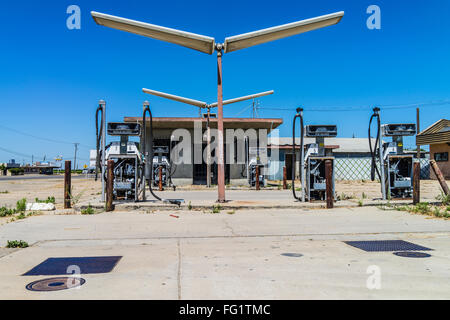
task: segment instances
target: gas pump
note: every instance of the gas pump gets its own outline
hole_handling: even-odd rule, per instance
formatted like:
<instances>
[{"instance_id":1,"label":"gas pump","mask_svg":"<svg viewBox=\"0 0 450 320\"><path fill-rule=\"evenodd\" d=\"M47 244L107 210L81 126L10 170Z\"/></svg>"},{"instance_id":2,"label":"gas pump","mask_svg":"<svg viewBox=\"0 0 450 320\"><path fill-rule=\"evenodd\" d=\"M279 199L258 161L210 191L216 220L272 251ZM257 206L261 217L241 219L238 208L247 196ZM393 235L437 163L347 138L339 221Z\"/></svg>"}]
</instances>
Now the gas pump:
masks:
<instances>
[{"instance_id":1,"label":"gas pump","mask_svg":"<svg viewBox=\"0 0 450 320\"><path fill-rule=\"evenodd\" d=\"M153 186L156 187L158 186L160 181L160 169L161 171L161 178L162 186L168 186L169 184L171 166L168 159L167 155L169 154L169 147L165 146L154 146L153 149Z\"/></svg>"},{"instance_id":2,"label":"gas pump","mask_svg":"<svg viewBox=\"0 0 450 320\"><path fill-rule=\"evenodd\" d=\"M374 114L371 116L369 124L369 144L372 160L371 180L375 181L375 174L376 172L381 183L381 187L383 200L390 199L404 199L411 198L413 193L413 154L404 154L403 147L403 136L412 136L416 134L416 125L412 123L408 124L389 124L381 125L380 114L380 108L374 108ZM377 135L375 147L372 147L371 138L371 125L374 118L377 118ZM382 137L392 137L392 141L384 143L382 141ZM375 162L378 157L380 170L379 171Z\"/></svg>"},{"instance_id":3,"label":"gas pump","mask_svg":"<svg viewBox=\"0 0 450 320\"><path fill-rule=\"evenodd\" d=\"M142 155L139 150L139 144L128 140L130 136L141 136L141 126L137 123L108 123L108 135L121 137L119 141L112 142L106 151L106 159L115 161L113 171L114 176L113 191L114 200L134 200L135 202L144 200L143 191L145 187L144 170L144 165Z\"/></svg>"},{"instance_id":4,"label":"gas pump","mask_svg":"<svg viewBox=\"0 0 450 320\"><path fill-rule=\"evenodd\" d=\"M96 112L96 179L101 168L102 189L102 201L105 201L107 176L106 171L106 160L113 160L114 164L113 173L114 177L113 190L113 198L116 200L124 200L145 201L145 184L148 182L149 189L154 198L165 203L180 205L185 200L181 199L162 199L153 193L152 186L155 170L155 159L153 150L147 153L146 142L146 114L148 113L150 117L150 138L153 142L153 120L148 101L144 103L143 123L143 127L138 123L109 123L106 129L105 103L102 99ZM166 168L164 178L166 182L170 180L170 165L166 156L161 155L166 151L157 149L156 163L158 168L162 165ZM120 137L120 141L112 142L106 146L106 133L111 136L116 136ZM130 136L141 137L141 143L129 141ZM101 112L101 123L99 129L99 116Z\"/></svg>"},{"instance_id":5,"label":"gas pump","mask_svg":"<svg viewBox=\"0 0 450 320\"><path fill-rule=\"evenodd\" d=\"M264 166L261 162L260 157L260 152L262 152L266 151L259 148L249 148L249 159L247 168L248 172L248 180L249 184L251 187L255 187L257 179L259 179L259 185L263 187L265 186L265 181Z\"/></svg>"},{"instance_id":6,"label":"gas pump","mask_svg":"<svg viewBox=\"0 0 450 320\"><path fill-rule=\"evenodd\" d=\"M332 153L332 149L325 148L325 137L337 137L337 126L333 125L310 125L305 127L305 137L313 137L316 139L315 143L306 145L305 161L306 171L306 187L307 199L310 201L326 201L326 186L325 161L330 160L332 161L333 172L332 179L332 186L333 194L335 194L335 188L334 169L335 159Z\"/></svg>"},{"instance_id":7,"label":"gas pump","mask_svg":"<svg viewBox=\"0 0 450 320\"><path fill-rule=\"evenodd\" d=\"M309 125L304 128L303 108L298 108L293 124L292 177L292 190L294 198L299 201L322 201L326 200L326 186L325 163L328 159L332 161L332 166L334 169L335 159L332 153L332 149L325 148L325 137L337 137L337 126L333 125ZM300 178L302 182L302 193L301 198L297 196L295 188L296 164L296 124L298 118L301 126L300 141L300 169L301 171ZM313 137L316 139L315 143L306 145L306 152L304 145L304 136L309 137ZM333 194L335 194L335 187L334 170L333 168L332 183Z\"/></svg>"}]
</instances>

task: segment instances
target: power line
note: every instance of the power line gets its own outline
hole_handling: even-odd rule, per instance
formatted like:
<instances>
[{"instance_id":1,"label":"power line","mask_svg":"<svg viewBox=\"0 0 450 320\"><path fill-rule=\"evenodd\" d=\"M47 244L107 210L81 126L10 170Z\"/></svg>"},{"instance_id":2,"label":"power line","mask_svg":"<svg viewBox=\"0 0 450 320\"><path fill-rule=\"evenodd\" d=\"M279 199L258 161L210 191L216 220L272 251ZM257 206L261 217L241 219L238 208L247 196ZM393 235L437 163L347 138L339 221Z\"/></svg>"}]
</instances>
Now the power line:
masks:
<instances>
[{"instance_id":1,"label":"power line","mask_svg":"<svg viewBox=\"0 0 450 320\"><path fill-rule=\"evenodd\" d=\"M1 125L0 124L0 128L7 130L26 136L34 138L40 140L54 143L63 144L73 145L73 142L70 142L52 139L41 137L31 134L27 133L14 129ZM91 149L95 149L89 146L81 144L80 145L80 146Z\"/></svg>"},{"instance_id":2,"label":"power line","mask_svg":"<svg viewBox=\"0 0 450 320\"><path fill-rule=\"evenodd\" d=\"M22 153L10 150L0 147L0 150L5 152L8 153L18 156L23 157L29 159L37 158L33 155L24 154ZM80 160L86 161L90 161L90 159L82 158L81 158L77 156L77 159ZM66 157L62 157L65 159L73 159L75 158Z\"/></svg>"},{"instance_id":3,"label":"power line","mask_svg":"<svg viewBox=\"0 0 450 320\"><path fill-rule=\"evenodd\" d=\"M307 112L349 112L370 111L374 106L307 106ZM421 107L426 107L444 105L450 104L450 100L441 100L439 101L435 101L423 103L419 103L399 105L375 105L380 107L384 110L394 110L407 109ZM266 110L285 111L295 111L295 108L281 108L261 107L260 109Z\"/></svg>"}]
</instances>

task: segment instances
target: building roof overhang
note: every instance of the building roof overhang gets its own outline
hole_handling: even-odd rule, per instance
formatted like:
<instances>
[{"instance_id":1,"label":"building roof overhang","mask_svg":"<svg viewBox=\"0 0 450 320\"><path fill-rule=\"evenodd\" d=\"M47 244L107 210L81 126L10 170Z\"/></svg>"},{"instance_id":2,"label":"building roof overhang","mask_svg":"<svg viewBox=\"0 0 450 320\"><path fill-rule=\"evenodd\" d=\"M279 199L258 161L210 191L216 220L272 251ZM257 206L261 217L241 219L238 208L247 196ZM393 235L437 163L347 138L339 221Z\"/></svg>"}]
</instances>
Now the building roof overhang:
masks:
<instances>
[{"instance_id":1,"label":"building roof overhang","mask_svg":"<svg viewBox=\"0 0 450 320\"><path fill-rule=\"evenodd\" d=\"M224 125L224 129L267 129L269 132L279 127L283 122L283 120L279 118L223 118ZM208 120L196 117L153 117L153 129L173 129L173 130L182 128L185 129L193 129L196 121L202 122L202 128L206 128L207 122ZM142 123L142 117L125 117L124 122L137 122ZM217 118L211 118L210 121L211 128L217 128ZM145 122L149 123L151 119L147 118Z\"/></svg>"}]
</instances>

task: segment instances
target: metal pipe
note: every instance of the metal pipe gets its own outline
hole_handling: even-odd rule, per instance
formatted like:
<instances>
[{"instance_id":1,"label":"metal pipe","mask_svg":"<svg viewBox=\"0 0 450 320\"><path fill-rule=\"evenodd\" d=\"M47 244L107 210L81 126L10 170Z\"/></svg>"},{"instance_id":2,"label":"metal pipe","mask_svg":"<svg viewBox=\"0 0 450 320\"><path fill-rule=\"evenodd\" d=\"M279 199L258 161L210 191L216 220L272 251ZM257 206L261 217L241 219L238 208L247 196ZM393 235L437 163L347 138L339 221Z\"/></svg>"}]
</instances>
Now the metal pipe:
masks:
<instances>
[{"instance_id":1,"label":"metal pipe","mask_svg":"<svg viewBox=\"0 0 450 320\"><path fill-rule=\"evenodd\" d=\"M207 187L210 188L211 186L211 139L210 120L210 108L208 108L207 111Z\"/></svg>"},{"instance_id":2,"label":"metal pipe","mask_svg":"<svg viewBox=\"0 0 450 320\"><path fill-rule=\"evenodd\" d=\"M260 174L259 165L257 162L255 169L255 174L256 178L255 183L255 187L256 191L259 191L260 189L260 185L259 176Z\"/></svg>"},{"instance_id":3,"label":"metal pipe","mask_svg":"<svg viewBox=\"0 0 450 320\"><path fill-rule=\"evenodd\" d=\"M382 138L383 136L381 132L381 118L379 113L380 109L378 109L378 117L379 121L378 124L378 128L380 136L378 143L379 143L379 152L380 166L381 182L382 194L383 200L387 200L386 180L385 172L384 159L383 145Z\"/></svg>"},{"instance_id":4,"label":"metal pipe","mask_svg":"<svg viewBox=\"0 0 450 320\"><path fill-rule=\"evenodd\" d=\"M71 207L71 161L65 161L64 183L64 208L66 209L70 209Z\"/></svg>"},{"instance_id":5,"label":"metal pipe","mask_svg":"<svg viewBox=\"0 0 450 320\"><path fill-rule=\"evenodd\" d=\"M217 60L218 82L218 201L216 202L222 203L226 202L225 195L225 179L224 156L224 152L223 119L223 98L222 75L222 45L217 44L216 48L217 52Z\"/></svg>"},{"instance_id":6,"label":"metal pipe","mask_svg":"<svg viewBox=\"0 0 450 320\"><path fill-rule=\"evenodd\" d=\"M109 212L114 210L113 203L113 196L114 176L114 171L113 173L114 167L114 162L113 160L109 160L108 162L107 160L107 171L108 179L107 177L106 204L106 212Z\"/></svg>"},{"instance_id":7,"label":"metal pipe","mask_svg":"<svg viewBox=\"0 0 450 320\"><path fill-rule=\"evenodd\" d=\"M415 205L419 203L420 203L420 174L421 170L420 165L420 161L415 161L413 164L413 204Z\"/></svg>"},{"instance_id":8,"label":"metal pipe","mask_svg":"<svg viewBox=\"0 0 450 320\"><path fill-rule=\"evenodd\" d=\"M328 159L326 160L325 161L325 167L326 187L326 196L327 208L329 209L334 207L333 183L333 161L329 159Z\"/></svg>"},{"instance_id":9,"label":"metal pipe","mask_svg":"<svg viewBox=\"0 0 450 320\"><path fill-rule=\"evenodd\" d=\"M303 136L304 138L303 117L303 109L298 107L296 116L294 117L293 126L293 132L292 155L292 178L291 176L292 181L291 186L293 195L296 200L304 202L305 201L304 184L304 178L303 180L304 172L304 160L303 147L304 141ZM296 145L295 136L296 122L298 118L300 119L301 131L301 137L300 164L301 172L302 190L302 194L301 198L297 196L295 188L296 168Z\"/></svg>"},{"instance_id":10,"label":"metal pipe","mask_svg":"<svg viewBox=\"0 0 450 320\"><path fill-rule=\"evenodd\" d=\"M301 138L300 157L300 161L301 161L300 165L300 169L302 185L302 202L305 202L305 189L306 185L305 174L305 167L304 163L305 159L304 150L304 131L303 114L303 110L304 109L300 108L301 124Z\"/></svg>"},{"instance_id":11,"label":"metal pipe","mask_svg":"<svg viewBox=\"0 0 450 320\"><path fill-rule=\"evenodd\" d=\"M104 100L100 100L99 104L102 108L102 128L103 126L102 135L102 155L101 159L102 165L101 164L102 170L102 200L104 203L105 199L105 176L106 156L106 103Z\"/></svg>"}]
</instances>

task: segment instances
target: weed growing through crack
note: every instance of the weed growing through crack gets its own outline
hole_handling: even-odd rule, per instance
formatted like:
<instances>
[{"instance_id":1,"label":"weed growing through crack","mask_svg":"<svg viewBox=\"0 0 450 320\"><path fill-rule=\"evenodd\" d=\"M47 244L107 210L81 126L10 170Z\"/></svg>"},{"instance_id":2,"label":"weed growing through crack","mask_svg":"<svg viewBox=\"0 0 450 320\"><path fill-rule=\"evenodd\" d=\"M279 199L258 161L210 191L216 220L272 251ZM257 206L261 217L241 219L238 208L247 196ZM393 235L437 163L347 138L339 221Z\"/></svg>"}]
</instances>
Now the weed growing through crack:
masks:
<instances>
[{"instance_id":1,"label":"weed growing through crack","mask_svg":"<svg viewBox=\"0 0 450 320\"><path fill-rule=\"evenodd\" d=\"M17 200L16 207L16 211L19 212L24 212L26 210L26 206L27 200L24 198L22 199L18 201Z\"/></svg>"},{"instance_id":2,"label":"weed growing through crack","mask_svg":"<svg viewBox=\"0 0 450 320\"><path fill-rule=\"evenodd\" d=\"M222 208L223 209L221 205L216 205L214 206L213 207L212 212L213 214L217 214L221 212Z\"/></svg>"},{"instance_id":3,"label":"weed growing through crack","mask_svg":"<svg viewBox=\"0 0 450 320\"><path fill-rule=\"evenodd\" d=\"M393 205L389 203L385 205L378 206L379 209L384 210L393 210L418 214L433 216L437 218L446 218L446 219L450 218L450 206L445 207L445 208L437 206L433 206L426 202L423 202L416 205L411 206L405 205Z\"/></svg>"},{"instance_id":4,"label":"weed growing through crack","mask_svg":"<svg viewBox=\"0 0 450 320\"><path fill-rule=\"evenodd\" d=\"M10 241L8 239L6 248L27 248L29 246L28 243L22 240L18 241L17 240L11 241Z\"/></svg>"},{"instance_id":5,"label":"weed growing through crack","mask_svg":"<svg viewBox=\"0 0 450 320\"><path fill-rule=\"evenodd\" d=\"M41 200L37 198L35 198L35 202L38 203L43 203L50 204L48 203L55 204L56 202L55 198L54 196L50 196L45 200Z\"/></svg>"},{"instance_id":6,"label":"weed growing through crack","mask_svg":"<svg viewBox=\"0 0 450 320\"><path fill-rule=\"evenodd\" d=\"M449 206L450 204L450 195L445 195L442 191L441 194L436 197L436 201L437 200L441 202L443 206Z\"/></svg>"},{"instance_id":7,"label":"weed growing through crack","mask_svg":"<svg viewBox=\"0 0 450 320\"><path fill-rule=\"evenodd\" d=\"M87 208L85 209L83 209L81 210L81 214L86 215L91 215L95 214L95 211L90 204L89 204Z\"/></svg>"}]
</instances>

